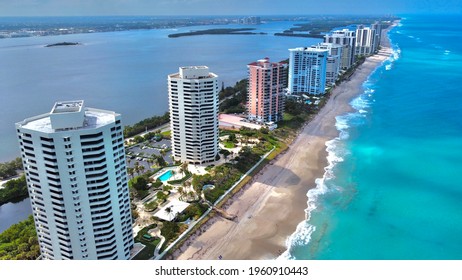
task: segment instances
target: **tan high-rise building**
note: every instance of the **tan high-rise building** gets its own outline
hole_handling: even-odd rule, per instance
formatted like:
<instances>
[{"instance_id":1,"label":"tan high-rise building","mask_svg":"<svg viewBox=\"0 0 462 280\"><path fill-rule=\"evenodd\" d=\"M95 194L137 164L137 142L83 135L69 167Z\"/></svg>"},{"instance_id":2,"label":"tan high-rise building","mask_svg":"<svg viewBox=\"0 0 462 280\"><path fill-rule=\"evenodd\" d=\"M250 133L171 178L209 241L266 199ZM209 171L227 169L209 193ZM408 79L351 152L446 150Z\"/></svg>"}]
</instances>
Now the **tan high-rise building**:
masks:
<instances>
[{"instance_id":1,"label":"tan high-rise building","mask_svg":"<svg viewBox=\"0 0 462 280\"><path fill-rule=\"evenodd\" d=\"M271 63L268 58L265 58L248 64L249 81L248 86L248 100L247 107L249 119L261 122L276 122L282 120L284 107L284 91L287 86L287 72L288 66L286 62Z\"/></svg>"}]
</instances>

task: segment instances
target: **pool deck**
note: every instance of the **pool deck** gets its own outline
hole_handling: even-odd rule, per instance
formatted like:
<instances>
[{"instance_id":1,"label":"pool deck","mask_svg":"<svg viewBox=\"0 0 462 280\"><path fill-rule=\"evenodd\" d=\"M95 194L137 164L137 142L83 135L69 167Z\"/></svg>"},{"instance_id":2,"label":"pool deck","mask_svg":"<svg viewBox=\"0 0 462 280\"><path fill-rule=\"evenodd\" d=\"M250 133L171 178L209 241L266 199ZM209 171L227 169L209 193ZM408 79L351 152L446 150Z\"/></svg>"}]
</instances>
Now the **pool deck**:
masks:
<instances>
[{"instance_id":1,"label":"pool deck","mask_svg":"<svg viewBox=\"0 0 462 280\"><path fill-rule=\"evenodd\" d=\"M175 175L174 173L168 180L161 182L165 182L165 183L170 180L177 180L183 178L183 174L180 172L179 171L179 166L175 166L171 167L167 167L160 170L150 177L151 178L154 180L156 180L160 177L165 173L169 171L175 171Z\"/></svg>"}]
</instances>

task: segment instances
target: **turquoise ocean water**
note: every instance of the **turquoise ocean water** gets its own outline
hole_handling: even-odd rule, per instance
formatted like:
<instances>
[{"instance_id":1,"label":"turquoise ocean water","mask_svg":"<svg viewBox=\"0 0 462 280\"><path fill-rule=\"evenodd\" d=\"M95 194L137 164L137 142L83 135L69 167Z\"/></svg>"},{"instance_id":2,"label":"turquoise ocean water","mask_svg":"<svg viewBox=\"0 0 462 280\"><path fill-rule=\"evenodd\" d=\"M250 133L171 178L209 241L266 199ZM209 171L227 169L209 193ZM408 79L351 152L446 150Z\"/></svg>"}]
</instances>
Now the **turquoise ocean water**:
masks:
<instances>
[{"instance_id":1,"label":"turquoise ocean water","mask_svg":"<svg viewBox=\"0 0 462 280\"><path fill-rule=\"evenodd\" d=\"M337 117L338 138L328 142L329 162L324 178L317 179L317 187L308 193L307 221L300 223L297 230L287 241L289 249L282 257L296 259L462 259L462 50L460 39L462 35L462 16L405 16L401 23L389 33L395 54L373 73L363 85L364 93L351 102L356 112Z\"/></svg>"}]
</instances>

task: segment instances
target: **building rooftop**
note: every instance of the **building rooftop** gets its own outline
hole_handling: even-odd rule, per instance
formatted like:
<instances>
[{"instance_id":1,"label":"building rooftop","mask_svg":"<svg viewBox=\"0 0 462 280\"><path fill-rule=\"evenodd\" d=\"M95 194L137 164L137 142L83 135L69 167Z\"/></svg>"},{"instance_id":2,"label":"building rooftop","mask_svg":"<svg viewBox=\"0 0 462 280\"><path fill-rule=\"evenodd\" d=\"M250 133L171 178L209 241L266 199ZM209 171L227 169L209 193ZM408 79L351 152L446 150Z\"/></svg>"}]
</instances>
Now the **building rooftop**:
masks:
<instances>
[{"instance_id":1,"label":"building rooftop","mask_svg":"<svg viewBox=\"0 0 462 280\"><path fill-rule=\"evenodd\" d=\"M81 130L97 128L111 123L115 121L115 117L119 115L115 112L91 108L83 107L84 102L82 100L78 101L74 101L56 102L50 113L40 115L25 119L24 121L16 123L16 127L47 133L51 133L69 130Z\"/></svg>"},{"instance_id":2,"label":"building rooftop","mask_svg":"<svg viewBox=\"0 0 462 280\"><path fill-rule=\"evenodd\" d=\"M206 66L182 66L184 67L179 67L179 72L177 73L171 74L170 73L169 78L193 79L201 79L214 78L218 77L217 75L211 72L209 72L209 68Z\"/></svg>"},{"instance_id":3,"label":"building rooftop","mask_svg":"<svg viewBox=\"0 0 462 280\"><path fill-rule=\"evenodd\" d=\"M288 50L292 52L295 51L299 51L312 52L325 53L328 51L324 49L319 49L311 47L299 47L297 48L290 49Z\"/></svg>"},{"instance_id":4,"label":"building rooftop","mask_svg":"<svg viewBox=\"0 0 462 280\"><path fill-rule=\"evenodd\" d=\"M62 113L75 112L79 112L82 110L84 102L83 100L79 100L75 101L66 101L56 102L52 110L51 111L52 114Z\"/></svg>"},{"instance_id":5,"label":"building rooftop","mask_svg":"<svg viewBox=\"0 0 462 280\"><path fill-rule=\"evenodd\" d=\"M278 62L270 62L270 59L267 57L264 58L256 61L257 62L252 62L248 64L248 66L252 66L267 67L275 67L286 64L288 63L284 61Z\"/></svg>"}]
</instances>

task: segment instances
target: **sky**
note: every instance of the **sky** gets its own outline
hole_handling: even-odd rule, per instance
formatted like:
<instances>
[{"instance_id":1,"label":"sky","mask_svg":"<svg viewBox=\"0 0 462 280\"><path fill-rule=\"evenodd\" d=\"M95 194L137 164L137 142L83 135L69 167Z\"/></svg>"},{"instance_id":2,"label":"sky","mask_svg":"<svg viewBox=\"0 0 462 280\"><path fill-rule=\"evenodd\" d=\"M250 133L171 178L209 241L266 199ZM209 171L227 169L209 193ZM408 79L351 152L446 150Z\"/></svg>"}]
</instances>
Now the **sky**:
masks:
<instances>
[{"instance_id":1,"label":"sky","mask_svg":"<svg viewBox=\"0 0 462 280\"><path fill-rule=\"evenodd\" d=\"M457 13L462 14L462 0L456 0L0 0L0 16L78 16L101 15L299 15L322 14L378 14L382 15L389 14L397 15L401 14L430 13Z\"/></svg>"}]
</instances>

